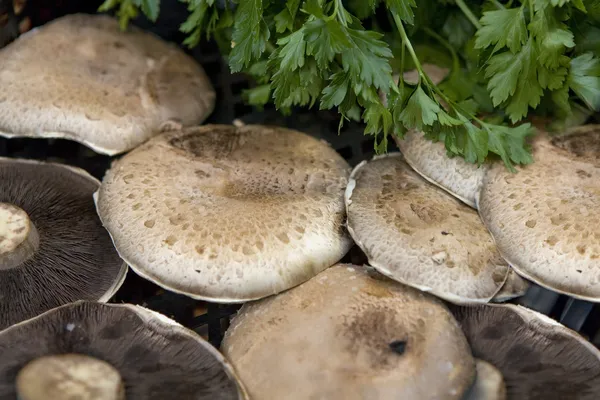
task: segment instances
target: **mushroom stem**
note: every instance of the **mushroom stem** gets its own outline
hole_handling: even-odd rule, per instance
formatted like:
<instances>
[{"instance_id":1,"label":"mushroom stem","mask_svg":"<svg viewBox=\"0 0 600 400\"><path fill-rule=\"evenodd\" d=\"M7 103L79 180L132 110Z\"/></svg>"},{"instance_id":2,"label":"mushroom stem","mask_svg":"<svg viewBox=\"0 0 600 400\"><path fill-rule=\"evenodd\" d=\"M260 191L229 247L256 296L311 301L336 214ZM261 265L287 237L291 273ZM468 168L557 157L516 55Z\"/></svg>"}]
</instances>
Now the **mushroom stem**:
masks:
<instances>
[{"instance_id":1,"label":"mushroom stem","mask_svg":"<svg viewBox=\"0 0 600 400\"><path fill-rule=\"evenodd\" d=\"M0 202L0 270L5 270L15 268L31 257L37 250L39 246L39 235L34 225L25 211L18 207L12 204Z\"/></svg>"},{"instance_id":2,"label":"mushroom stem","mask_svg":"<svg viewBox=\"0 0 600 400\"><path fill-rule=\"evenodd\" d=\"M40 357L34 360L21 369L17 376L16 383L17 396L19 400L43 400L47 399L64 400L76 398L82 400L125 400L125 389L119 372L109 364L101 360L81 354L64 354Z\"/></svg>"}]
</instances>

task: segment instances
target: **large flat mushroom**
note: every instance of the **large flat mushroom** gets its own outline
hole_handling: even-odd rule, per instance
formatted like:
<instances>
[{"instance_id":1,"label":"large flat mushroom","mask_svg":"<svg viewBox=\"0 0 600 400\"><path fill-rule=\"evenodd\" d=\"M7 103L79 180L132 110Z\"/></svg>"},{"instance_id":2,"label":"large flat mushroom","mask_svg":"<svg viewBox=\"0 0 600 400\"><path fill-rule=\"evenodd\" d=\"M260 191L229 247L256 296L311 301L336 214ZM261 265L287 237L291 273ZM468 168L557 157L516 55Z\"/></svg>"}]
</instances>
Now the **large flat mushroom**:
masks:
<instances>
[{"instance_id":1,"label":"large flat mushroom","mask_svg":"<svg viewBox=\"0 0 600 400\"><path fill-rule=\"evenodd\" d=\"M470 350L460 329L446 307L436 298L390 280L366 268L349 265L337 265L326 270L307 282L279 295L244 305L234 319L224 338L222 349L253 399L327 399L331 400L378 399L461 399L475 379L475 365Z\"/></svg>"},{"instance_id":2,"label":"large flat mushroom","mask_svg":"<svg viewBox=\"0 0 600 400\"><path fill-rule=\"evenodd\" d=\"M475 357L485 360L498 369L503 375L509 400L568 399L587 400L596 400L600 391L600 351L582 337L548 317L523 307L510 305L483 305L472 307L450 307L465 333Z\"/></svg>"},{"instance_id":3,"label":"large flat mushroom","mask_svg":"<svg viewBox=\"0 0 600 400\"><path fill-rule=\"evenodd\" d=\"M200 123L213 111L215 93L203 69L181 50L151 34L131 26L127 32L121 32L116 19L103 15L72 14L55 20L22 36L0 51L0 135L6 137L67 138L81 143L102 154L113 155L130 150L174 123L188 125Z\"/></svg>"},{"instance_id":4,"label":"large flat mushroom","mask_svg":"<svg viewBox=\"0 0 600 400\"><path fill-rule=\"evenodd\" d=\"M83 400L118 400L127 399L162 400L166 399L189 400L227 400L248 398L232 369L219 352L199 336L162 315L138 306L106 304L80 301L59 307L0 332L0 398L7 399L40 400L70 400L75 398Z\"/></svg>"},{"instance_id":5,"label":"large flat mushroom","mask_svg":"<svg viewBox=\"0 0 600 400\"><path fill-rule=\"evenodd\" d=\"M355 241L367 255L370 264L380 272L400 282L433 294L453 303L473 303L490 301L506 282L510 269L497 250L491 237L475 211L440 189L424 180L404 161L398 152L359 164L352 172L346 193L348 228Z\"/></svg>"},{"instance_id":6,"label":"large flat mushroom","mask_svg":"<svg viewBox=\"0 0 600 400\"><path fill-rule=\"evenodd\" d=\"M0 158L0 329L29 318L55 307L77 300L92 300L107 301L115 294L125 278L127 267L114 248L109 235L102 225L96 213L92 196L101 183L82 170L63 165L5 158Z\"/></svg>"},{"instance_id":7,"label":"large flat mushroom","mask_svg":"<svg viewBox=\"0 0 600 400\"><path fill-rule=\"evenodd\" d=\"M210 125L169 132L153 139L117 161L107 173L96 197L97 209L120 254L138 274L168 289L196 298L221 302L241 302L260 298L280 292L303 282L340 260L350 248L351 242L343 226L345 215L343 195L350 169L347 163L326 143L296 131L262 126Z\"/></svg>"},{"instance_id":8,"label":"large flat mushroom","mask_svg":"<svg viewBox=\"0 0 600 400\"><path fill-rule=\"evenodd\" d=\"M545 139L536 141L534 149L535 163L518 169L518 173L510 173L501 165L496 165L487 171L481 193L479 213L494 238L500 252L519 274L542 286L583 300L600 301L600 197L600 162L593 144L600 141L600 130L588 130L584 136L573 131L564 138Z\"/></svg>"}]
</instances>

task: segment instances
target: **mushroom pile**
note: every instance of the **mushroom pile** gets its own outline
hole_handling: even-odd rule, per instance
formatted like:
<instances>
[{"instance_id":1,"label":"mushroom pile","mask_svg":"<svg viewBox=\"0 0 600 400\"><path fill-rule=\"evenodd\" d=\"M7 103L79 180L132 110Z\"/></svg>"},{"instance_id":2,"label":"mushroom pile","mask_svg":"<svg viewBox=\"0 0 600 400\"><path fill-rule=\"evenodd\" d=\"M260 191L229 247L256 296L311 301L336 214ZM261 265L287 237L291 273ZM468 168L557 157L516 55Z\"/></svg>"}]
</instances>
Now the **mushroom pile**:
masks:
<instances>
[{"instance_id":1,"label":"mushroom pile","mask_svg":"<svg viewBox=\"0 0 600 400\"><path fill-rule=\"evenodd\" d=\"M447 156L443 144L431 142L415 131L398 140L400 151L361 162L353 169L328 143L292 129L258 125L200 125L214 109L215 92L201 66L175 46L135 27L120 32L117 19L102 15L68 15L23 35L0 52L0 136L10 137L68 138L106 155L118 155L100 183L80 169L45 162L0 158L0 393L0 398L28 400L55 399L115 400L160 399L436 399L495 400L563 398L596 399L600 391L600 351L571 330L534 311L510 303L534 283L576 298L599 301L600 291L600 126L584 126L557 136L542 134L532 143L535 163L512 173L497 162L478 166ZM163 289L214 303L245 303L232 320L219 352L200 336L159 313L131 304L106 304L122 285L128 268ZM346 264L344 258L355 243L370 265Z\"/></svg>"}]
</instances>

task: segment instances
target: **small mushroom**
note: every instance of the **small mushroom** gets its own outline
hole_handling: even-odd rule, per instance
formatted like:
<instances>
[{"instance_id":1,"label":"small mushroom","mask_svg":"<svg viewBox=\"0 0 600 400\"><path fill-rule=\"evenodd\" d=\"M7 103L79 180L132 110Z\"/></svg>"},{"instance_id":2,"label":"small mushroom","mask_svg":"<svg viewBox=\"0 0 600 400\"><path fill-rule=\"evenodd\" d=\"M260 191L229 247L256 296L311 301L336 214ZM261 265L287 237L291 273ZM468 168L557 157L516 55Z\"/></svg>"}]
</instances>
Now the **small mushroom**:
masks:
<instances>
[{"instance_id":1,"label":"small mushroom","mask_svg":"<svg viewBox=\"0 0 600 400\"><path fill-rule=\"evenodd\" d=\"M380 272L400 282L433 294L451 302L460 303L489 302L501 288L507 279L510 269L498 252L492 239L476 212L450 195L425 181L405 163L399 153L392 154L359 164L352 172L346 194L348 229L355 241L367 255L370 264Z\"/></svg>"},{"instance_id":2,"label":"small mushroom","mask_svg":"<svg viewBox=\"0 0 600 400\"><path fill-rule=\"evenodd\" d=\"M492 300L494 302L504 302L525 295L530 286L530 282L519 276L514 270L515 269L510 268L508 276L505 282L500 291L496 293Z\"/></svg>"},{"instance_id":3,"label":"small mushroom","mask_svg":"<svg viewBox=\"0 0 600 400\"><path fill-rule=\"evenodd\" d=\"M343 195L350 167L327 143L296 131L255 125L210 125L169 132L153 139L117 161L107 173L96 197L98 213L112 237L119 253L138 274L170 290L196 298L221 302L241 302L260 298L280 292L302 283L338 261L346 254L352 243L343 226L345 215Z\"/></svg>"},{"instance_id":4,"label":"small mushroom","mask_svg":"<svg viewBox=\"0 0 600 400\"><path fill-rule=\"evenodd\" d=\"M463 400L506 400L506 388L503 376L499 370L489 363L480 359L476 359L476 366L477 376L475 382Z\"/></svg>"},{"instance_id":5,"label":"small mushroom","mask_svg":"<svg viewBox=\"0 0 600 400\"><path fill-rule=\"evenodd\" d=\"M137 28L131 26L126 33L119 30L118 20L105 15L72 14L60 18L23 35L0 51L0 135L8 137L64 138L80 142L100 153L112 155L130 150L173 124L193 125L201 123L214 109L215 93L203 69L179 48Z\"/></svg>"},{"instance_id":6,"label":"small mushroom","mask_svg":"<svg viewBox=\"0 0 600 400\"><path fill-rule=\"evenodd\" d=\"M138 306L105 304L80 301L59 307L0 332L0 399L45 400L68 400L72 399L91 400L155 399L200 400L243 399L247 397L233 370L220 353L199 336L162 315Z\"/></svg>"},{"instance_id":7,"label":"small mushroom","mask_svg":"<svg viewBox=\"0 0 600 400\"><path fill-rule=\"evenodd\" d=\"M600 130L589 130L586 135L568 136L562 140L558 138L538 140L534 146L535 163L518 168L518 173L511 173L502 165L495 165L487 171L482 188L479 209L482 219L494 238L500 252L520 275L546 288L584 300L600 301L600 193L600 159L594 156L594 144L600 141Z\"/></svg>"},{"instance_id":8,"label":"small mushroom","mask_svg":"<svg viewBox=\"0 0 600 400\"><path fill-rule=\"evenodd\" d=\"M222 350L245 385L251 398L260 399L328 399L332 400L377 399L461 399L475 379L475 365L469 348L461 331L446 307L436 298L390 280L365 268L351 265L336 265L297 287L278 295L252 303L245 304L233 319L223 341Z\"/></svg>"},{"instance_id":9,"label":"small mushroom","mask_svg":"<svg viewBox=\"0 0 600 400\"><path fill-rule=\"evenodd\" d=\"M0 329L37 315L54 307L80 299L106 301L115 294L125 278L127 267L114 248L109 235L103 227L96 213L92 196L99 186L99 182L82 170L62 165L14 159L0 158Z\"/></svg>"},{"instance_id":10,"label":"small mushroom","mask_svg":"<svg viewBox=\"0 0 600 400\"><path fill-rule=\"evenodd\" d=\"M500 371L504 378L507 391L507 399L531 400L544 399L563 399L596 400L600 391L600 351L582 337L548 317L523 307L510 304L504 305L482 305L471 307L451 306L452 311L459 322L469 341L474 356L490 363Z\"/></svg>"}]
</instances>

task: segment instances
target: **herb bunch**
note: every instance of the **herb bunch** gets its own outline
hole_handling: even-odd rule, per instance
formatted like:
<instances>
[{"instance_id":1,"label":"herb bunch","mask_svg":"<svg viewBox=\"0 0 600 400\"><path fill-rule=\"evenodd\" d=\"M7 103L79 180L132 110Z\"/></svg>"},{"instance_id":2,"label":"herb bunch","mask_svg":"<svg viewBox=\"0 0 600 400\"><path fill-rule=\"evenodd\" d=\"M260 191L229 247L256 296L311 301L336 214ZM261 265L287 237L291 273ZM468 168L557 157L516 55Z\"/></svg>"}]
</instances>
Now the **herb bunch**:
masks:
<instances>
[{"instance_id":1,"label":"herb bunch","mask_svg":"<svg viewBox=\"0 0 600 400\"><path fill-rule=\"evenodd\" d=\"M549 117L563 125L584 118L600 108L600 0L305 0L182 0L188 7L189 17L179 28L188 35L184 43L191 47L198 45L203 37L216 38L233 72L244 72L254 77L257 85L245 93L248 103L260 107L270 102L286 114L295 106L317 106L321 109L337 109L341 116L340 127L347 120L364 121L366 134L374 135L377 152L385 151L390 134L403 135L408 129L419 129L429 139L444 142L449 156L460 156L472 163L481 163L489 157L500 157L508 168L533 161L525 140L533 131L529 122L522 122L533 113ZM100 11L115 9L123 27L141 11L154 22L160 13L160 0L106 0ZM448 77L437 86L422 68L426 61L451 69ZM409 69L416 69L419 77L415 85L407 83L401 74ZM385 103L380 94L387 95Z\"/></svg>"}]
</instances>

